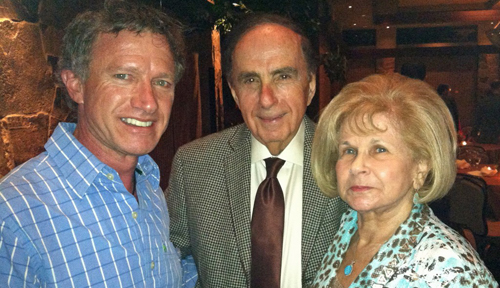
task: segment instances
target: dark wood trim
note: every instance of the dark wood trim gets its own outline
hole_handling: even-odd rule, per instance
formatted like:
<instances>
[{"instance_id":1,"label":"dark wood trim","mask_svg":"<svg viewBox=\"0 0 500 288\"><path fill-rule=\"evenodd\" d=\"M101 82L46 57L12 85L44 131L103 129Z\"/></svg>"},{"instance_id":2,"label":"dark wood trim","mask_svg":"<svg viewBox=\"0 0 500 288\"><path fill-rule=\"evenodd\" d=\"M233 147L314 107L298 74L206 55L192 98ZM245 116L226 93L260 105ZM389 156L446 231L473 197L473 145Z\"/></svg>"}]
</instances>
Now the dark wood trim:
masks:
<instances>
[{"instance_id":1,"label":"dark wood trim","mask_svg":"<svg viewBox=\"0 0 500 288\"><path fill-rule=\"evenodd\" d=\"M390 49L378 49L373 47L369 48L362 48L350 49L346 55L348 59L367 58L382 58L403 57L426 56L447 56L468 55L491 54L500 53L500 48L492 45L472 45L468 46L454 46L432 47L401 47Z\"/></svg>"},{"instance_id":2,"label":"dark wood trim","mask_svg":"<svg viewBox=\"0 0 500 288\"><path fill-rule=\"evenodd\" d=\"M478 10L474 11L448 11L432 12L428 11L416 12L398 12L394 14L374 15L374 24L378 25L382 24L387 25L420 24L439 23L445 23L456 22L461 23L468 22L491 21L498 21L500 18L500 10Z\"/></svg>"},{"instance_id":3,"label":"dark wood trim","mask_svg":"<svg viewBox=\"0 0 500 288\"><path fill-rule=\"evenodd\" d=\"M487 0L486 7L488 9L490 9L497 4L498 4L499 1L500 3L500 0L489 0L488 2Z\"/></svg>"}]
</instances>

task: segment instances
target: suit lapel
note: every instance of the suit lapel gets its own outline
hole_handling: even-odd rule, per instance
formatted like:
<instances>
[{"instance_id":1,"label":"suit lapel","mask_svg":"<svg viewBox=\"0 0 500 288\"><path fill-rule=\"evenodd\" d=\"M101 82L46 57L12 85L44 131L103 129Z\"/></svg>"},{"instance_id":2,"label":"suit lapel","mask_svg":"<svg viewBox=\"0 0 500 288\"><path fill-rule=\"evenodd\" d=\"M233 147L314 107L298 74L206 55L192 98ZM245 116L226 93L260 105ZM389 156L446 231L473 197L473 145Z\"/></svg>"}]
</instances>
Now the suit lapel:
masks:
<instances>
[{"instance_id":1,"label":"suit lapel","mask_svg":"<svg viewBox=\"0 0 500 288\"><path fill-rule=\"evenodd\" d=\"M244 268L247 280L250 281L251 256L251 221L250 214L251 140L250 131L242 124L228 143L234 151L224 160L225 166L226 184L228 191L233 225L241 262ZM304 161L303 182L302 259L302 271L305 272L308 264L312 249L318 236L318 232L321 222L317 220L323 218L328 201L326 197L322 195L313 178L310 165L310 158L312 142L315 127L312 121L305 117ZM313 271L317 268L313 266Z\"/></svg>"},{"instance_id":2,"label":"suit lapel","mask_svg":"<svg viewBox=\"0 0 500 288\"><path fill-rule=\"evenodd\" d=\"M250 281L251 249L250 200L250 182L251 174L250 170L251 164L251 148L250 133L246 126L241 125L232 138L229 143L233 151L225 160L226 185L228 189L230 206L234 230L239 252L241 262L245 271L247 281Z\"/></svg>"},{"instance_id":3,"label":"suit lapel","mask_svg":"<svg viewBox=\"0 0 500 288\"><path fill-rule=\"evenodd\" d=\"M327 204L327 200L320 191L312 175L310 163L311 150L315 127L313 122L305 116L305 130L304 149L303 194L302 247L302 270L304 274L308 264L312 249L318 236L318 231L322 221L317 220L323 218ZM312 267L315 269L318 267Z\"/></svg>"}]
</instances>

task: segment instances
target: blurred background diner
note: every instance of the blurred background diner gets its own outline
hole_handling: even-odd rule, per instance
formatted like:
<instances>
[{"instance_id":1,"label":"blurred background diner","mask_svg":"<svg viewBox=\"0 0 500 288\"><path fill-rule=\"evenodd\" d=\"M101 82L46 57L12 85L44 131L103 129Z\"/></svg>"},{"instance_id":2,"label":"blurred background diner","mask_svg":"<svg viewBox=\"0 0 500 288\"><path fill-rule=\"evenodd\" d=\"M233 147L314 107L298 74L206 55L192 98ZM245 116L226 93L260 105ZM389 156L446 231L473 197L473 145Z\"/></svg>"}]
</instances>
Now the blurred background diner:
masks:
<instances>
[{"instance_id":1,"label":"blurred background diner","mask_svg":"<svg viewBox=\"0 0 500 288\"><path fill-rule=\"evenodd\" d=\"M460 130L460 124L458 110L456 102L454 98L450 93L452 91L451 87L447 84L439 84L437 88L437 92L441 97L445 103L451 114L454 122L454 126L457 132Z\"/></svg>"},{"instance_id":2,"label":"blurred background diner","mask_svg":"<svg viewBox=\"0 0 500 288\"><path fill-rule=\"evenodd\" d=\"M456 102L458 118L460 165L469 167L457 170L462 174L472 173L484 182L486 212L490 232L479 237L487 242L486 265L500 278L500 247L491 241L500 217L500 175L495 172L500 161L500 100L500 0L295 0L141 0L145 3L169 10L185 23L189 51L186 71L176 90L176 96L168 129L151 155L161 167L161 187L166 188L172 158L179 146L195 139L237 124L242 120L223 78L220 63L220 44L225 35L243 14L258 11L273 12L289 16L301 24L314 40L321 62L317 79L317 94L306 113L316 121L319 113L346 84L357 81L371 74L409 71L416 67L418 77L437 89L440 84L448 84L448 95ZM0 0L0 177L40 152L58 122L75 120L65 102L53 76L60 53L60 46L64 28L81 11L101 7L103 0ZM475 155L467 147L480 147Z\"/></svg>"}]
</instances>

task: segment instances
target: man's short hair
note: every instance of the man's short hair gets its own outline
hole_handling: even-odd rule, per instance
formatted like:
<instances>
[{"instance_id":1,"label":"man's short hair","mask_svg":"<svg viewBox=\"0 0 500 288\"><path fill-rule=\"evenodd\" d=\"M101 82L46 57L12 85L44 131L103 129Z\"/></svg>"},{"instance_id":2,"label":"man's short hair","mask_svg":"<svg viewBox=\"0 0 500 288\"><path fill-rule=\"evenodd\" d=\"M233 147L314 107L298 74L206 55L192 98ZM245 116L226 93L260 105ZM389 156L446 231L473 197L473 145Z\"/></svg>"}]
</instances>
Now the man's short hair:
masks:
<instances>
[{"instance_id":1,"label":"man's short hair","mask_svg":"<svg viewBox=\"0 0 500 288\"><path fill-rule=\"evenodd\" d=\"M149 6L129 1L112 0L104 2L104 8L98 11L90 11L80 14L69 24L63 37L62 54L58 64L59 66L58 77L60 81L60 72L63 70L70 70L83 81L87 80L89 76L89 65L92 59L92 55L93 45L100 34L105 33L112 33L117 34L123 30L137 33L146 32L162 35L166 38L175 63L175 81L178 82L182 76L184 70L185 60L184 58L185 48L182 25L177 20L166 13Z\"/></svg>"},{"instance_id":2,"label":"man's short hair","mask_svg":"<svg viewBox=\"0 0 500 288\"><path fill-rule=\"evenodd\" d=\"M302 52L306 61L309 73L315 73L318 66L318 60L314 49L309 39L301 27L292 20L286 17L274 14L262 13L256 13L258 12L248 14L241 20L227 36L224 42L222 58L222 65L224 73L227 79L229 79L232 71L232 58L234 50L237 44L246 33L261 25L268 24L275 24L289 29L298 34L301 38L301 44Z\"/></svg>"}]
</instances>

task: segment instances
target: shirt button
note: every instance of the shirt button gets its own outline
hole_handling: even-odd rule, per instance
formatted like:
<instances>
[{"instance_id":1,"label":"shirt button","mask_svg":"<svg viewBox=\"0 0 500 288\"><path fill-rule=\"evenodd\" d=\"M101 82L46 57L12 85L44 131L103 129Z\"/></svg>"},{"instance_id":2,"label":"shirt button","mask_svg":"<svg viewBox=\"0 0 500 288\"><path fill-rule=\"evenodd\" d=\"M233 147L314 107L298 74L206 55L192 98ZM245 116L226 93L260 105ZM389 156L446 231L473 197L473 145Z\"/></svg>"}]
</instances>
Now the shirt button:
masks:
<instances>
[{"instance_id":1,"label":"shirt button","mask_svg":"<svg viewBox=\"0 0 500 288\"><path fill-rule=\"evenodd\" d=\"M132 212L132 215L133 219L136 219L138 215L137 212Z\"/></svg>"},{"instance_id":2,"label":"shirt button","mask_svg":"<svg viewBox=\"0 0 500 288\"><path fill-rule=\"evenodd\" d=\"M114 176L110 173L109 173L106 175L107 179L112 180L114 179Z\"/></svg>"},{"instance_id":3,"label":"shirt button","mask_svg":"<svg viewBox=\"0 0 500 288\"><path fill-rule=\"evenodd\" d=\"M151 269L154 269L155 265L154 261L152 261L151 264Z\"/></svg>"}]
</instances>

